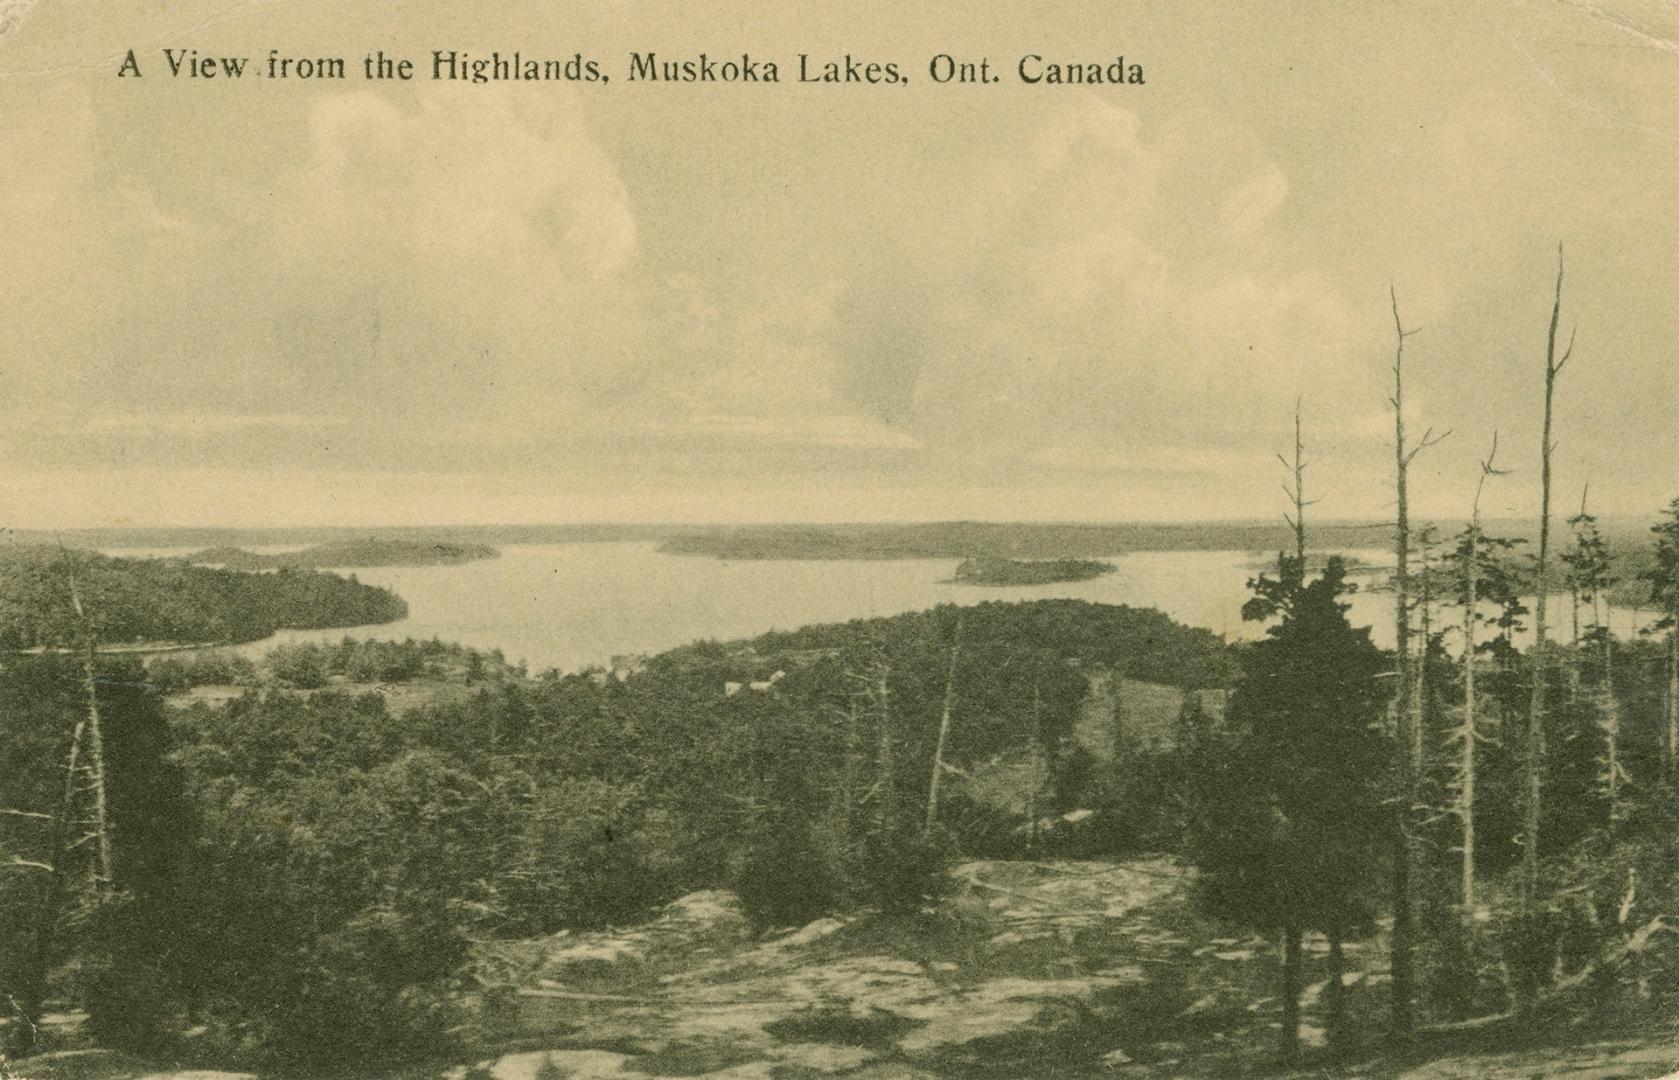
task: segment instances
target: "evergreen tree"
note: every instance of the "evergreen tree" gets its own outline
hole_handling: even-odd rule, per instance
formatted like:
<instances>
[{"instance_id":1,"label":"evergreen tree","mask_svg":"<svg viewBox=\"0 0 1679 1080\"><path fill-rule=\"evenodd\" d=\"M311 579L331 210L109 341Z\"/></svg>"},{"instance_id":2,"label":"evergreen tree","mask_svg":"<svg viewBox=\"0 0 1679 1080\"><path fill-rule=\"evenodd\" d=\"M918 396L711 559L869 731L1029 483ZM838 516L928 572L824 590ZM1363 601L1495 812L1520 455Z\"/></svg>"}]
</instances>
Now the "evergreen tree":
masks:
<instances>
[{"instance_id":1,"label":"evergreen tree","mask_svg":"<svg viewBox=\"0 0 1679 1080\"><path fill-rule=\"evenodd\" d=\"M1611 833L1624 812L1621 789L1627 774L1622 759L1619 709L1614 686L1614 635L1605 618L1607 593L1616 583L1608 550L1594 515L1587 512L1583 493L1580 512L1568 521L1573 537L1572 549L1562 555L1573 601L1576 653L1570 664L1571 681L1577 683L1582 662L1595 669L1595 691L1582 700L1577 689L1571 696L1577 726L1568 732L1579 744L1586 774L1592 787L1588 801L1601 806L1605 825ZM1587 621L1582 631L1580 614L1583 609Z\"/></svg>"},{"instance_id":2,"label":"evergreen tree","mask_svg":"<svg viewBox=\"0 0 1679 1080\"><path fill-rule=\"evenodd\" d=\"M1294 1058L1298 1048L1301 937L1306 930L1320 930L1330 938L1333 964L1339 960L1342 941L1370 927L1380 855L1390 822L1380 802L1389 748L1379 725L1388 695L1380 680L1388 662L1363 630L1349 626L1342 597L1350 590L1341 559L1331 557L1321 578L1304 585L1289 602L1287 614L1245 656L1244 673L1230 700L1225 744L1206 754L1210 780L1191 815L1191 853L1203 872L1203 899L1213 910L1264 930L1280 932L1284 951L1281 1046L1283 1057ZM1346 1033L1335 993L1330 994L1330 1037L1339 1043ZM1338 988L1340 971L1331 971L1330 989Z\"/></svg>"}]
</instances>

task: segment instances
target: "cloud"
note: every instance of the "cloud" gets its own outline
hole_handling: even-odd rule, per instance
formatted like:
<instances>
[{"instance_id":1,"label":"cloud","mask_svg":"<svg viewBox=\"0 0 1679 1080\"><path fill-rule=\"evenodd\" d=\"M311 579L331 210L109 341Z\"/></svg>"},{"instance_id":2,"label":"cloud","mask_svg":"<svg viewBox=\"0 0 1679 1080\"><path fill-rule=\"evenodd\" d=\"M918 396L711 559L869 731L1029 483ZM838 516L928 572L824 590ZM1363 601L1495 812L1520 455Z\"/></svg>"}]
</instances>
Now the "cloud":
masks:
<instances>
[{"instance_id":1,"label":"cloud","mask_svg":"<svg viewBox=\"0 0 1679 1080\"><path fill-rule=\"evenodd\" d=\"M389 394L446 434L452 424L503 415L513 424L537 422L543 409L564 411L600 380L596 369L635 345L636 303L625 278L636 254L636 220L617 170L591 139L574 94L511 90L397 105L369 91L317 99L309 117L310 160L281 183L272 218L282 270L277 344L297 367L347 392Z\"/></svg>"},{"instance_id":2,"label":"cloud","mask_svg":"<svg viewBox=\"0 0 1679 1080\"><path fill-rule=\"evenodd\" d=\"M901 335L926 345L916 360L913 429L963 455L1044 461L1042 447L1071 433L1125 455L1202 440L1252 445L1270 435L1299 393L1329 396L1363 390L1369 377L1345 357L1379 337L1364 326L1338 284L1315 268L1288 260L1293 239L1280 219L1290 191L1284 172L1248 128L1225 117L1196 112L1166 124L1146 124L1129 109L1086 94L1066 100L1023 151L995 158L982 182L990 196L930 227L941 233L916 294L930 300L925 325Z\"/></svg>"},{"instance_id":3,"label":"cloud","mask_svg":"<svg viewBox=\"0 0 1679 1080\"><path fill-rule=\"evenodd\" d=\"M272 466L302 455L336 454L299 427L266 423L261 438L201 444L206 433L229 434L257 415L350 415L367 449L395 463L415 445L473 439L486 430L537 435L591 417L591 398L637 348L636 220L616 167L593 140L574 94L518 90L395 102L368 90L309 98L300 147L286 147L286 168L253 176L243 159L264 156L262 146L225 150L214 168L188 174L204 198L185 198L174 173L124 172L103 159L114 136L80 84L60 83L0 119L0 229L23 255L0 266L0 287L12 302L18 358L10 361L6 437L18 457L70 452L79 460L168 459L167 435L179 434L181 464L201 464L206 452ZM69 423L91 432L89 445L65 449L51 433Z\"/></svg>"},{"instance_id":4,"label":"cloud","mask_svg":"<svg viewBox=\"0 0 1679 1080\"><path fill-rule=\"evenodd\" d=\"M1270 452L1286 444L1297 395L1332 514L1385 512L1392 284L1416 337L1408 350L1410 427L1459 431L1419 463L1419 493L1463 489L1494 425L1512 462L1531 463L1556 239L1569 244L1565 320L1580 319L1580 345L1559 404L1559 484L1589 472L1607 504L1651 502L1673 450L1679 225L1662 200L1679 162L1671 51L1650 46L1670 20L1645 3L1582 0L1409 17L1231 11L1217 47L1166 7L1121 27L1151 67L1148 87L963 94L920 81L888 94L818 97L796 88L668 88L362 83L187 88L160 75L118 83L107 70L41 74L83 25L49 4L6 40L10 72L0 83L0 231L13 255L0 263L9 348L0 361L0 454L14 473L73 467L119 479L135 470L262 473L532 477L533 490L636 490L768 507L770 495L820 486L905 494L1006 492L1125 512L1194 487L1201 505L1244 515L1274 510ZM542 39L646 49L634 4L608 19L497 2L473 17L486 42L461 41L456 11L420 2L406 27L346 7L204 4L222 22L131 12L89 49L185 37L204 50L286 34L411 51ZM848 50L867 29L884 51L950 47L940 26L902 7L818 20ZM758 21L753 53L810 47L809 20L777 12ZM1000 58L1021 47L1018 20L974 9L973 46ZM1047 52L1087 39L1102 19L1063 11L1035 26ZM659 28L665 41L712 32L699 15L670 11ZM1531 468L1499 489L1524 499Z\"/></svg>"}]
</instances>

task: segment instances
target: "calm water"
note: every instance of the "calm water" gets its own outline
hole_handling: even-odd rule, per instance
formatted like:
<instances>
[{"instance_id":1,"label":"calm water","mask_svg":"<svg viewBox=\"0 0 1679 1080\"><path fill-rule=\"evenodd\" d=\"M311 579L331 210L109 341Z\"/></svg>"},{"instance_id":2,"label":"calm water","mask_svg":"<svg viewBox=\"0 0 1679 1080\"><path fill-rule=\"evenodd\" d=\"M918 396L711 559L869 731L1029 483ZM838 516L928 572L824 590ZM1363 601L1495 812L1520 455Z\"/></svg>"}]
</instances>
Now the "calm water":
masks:
<instances>
[{"instance_id":1,"label":"calm water","mask_svg":"<svg viewBox=\"0 0 1679 1080\"><path fill-rule=\"evenodd\" d=\"M937 604L1045 598L1074 598L1160 609L1182 622L1233 638L1257 636L1262 630L1239 619L1248 580L1261 557L1247 552L1144 552L1113 558L1117 572L1091 581L1004 588L945 584L958 560L846 561L728 561L661 554L651 542L507 545L500 558L453 566L370 568L353 571L361 580L392 588L409 603L410 616L401 622L352 630L286 631L247 648L260 652L278 642L335 641L345 636L391 639L436 637L483 649L501 648L510 661L525 660L534 672L552 667L568 671L608 662L615 654L654 653L702 638L731 639L811 624L921 610ZM1392 597L1362 592L1353 596L1350 617L1355 625L1372 625L1376 642L1391 645ZM1553 599L1552 619L1566 637L1567 598ZM183 551L114 551L124 555L185 553ZM1349 552L1374 564L1382 552ZM1616 630L1630 624L1631 613L1617 614Z\"/></svg>"}]
</instances>

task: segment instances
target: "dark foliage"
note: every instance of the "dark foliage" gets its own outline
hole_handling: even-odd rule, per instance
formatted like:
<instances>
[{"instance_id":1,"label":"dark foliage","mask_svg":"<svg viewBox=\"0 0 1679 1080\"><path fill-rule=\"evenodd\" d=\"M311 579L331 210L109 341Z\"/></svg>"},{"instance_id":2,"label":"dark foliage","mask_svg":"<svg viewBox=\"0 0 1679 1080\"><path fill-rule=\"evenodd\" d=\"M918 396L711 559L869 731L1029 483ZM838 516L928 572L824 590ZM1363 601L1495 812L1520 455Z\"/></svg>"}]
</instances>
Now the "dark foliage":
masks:
<instances>
[{"instance_id":1,"label":"dark foliage","mask_svg":"<svg viewBox=\"0 0 1679 1080\"><path fill-rule=\"evenodd\" d=\"M177 560L112 558L89 552L19 546L0 551L0 651L64 647L77 639L76 617L70 602L72 578L77 582L98 641L111 644L141 642L243 642L264 638L281 628L327 628L390 622L407 615L406 604L390 591L329 574L297 570L257 574L194 566Z\"/></svg>"}]
</instances>

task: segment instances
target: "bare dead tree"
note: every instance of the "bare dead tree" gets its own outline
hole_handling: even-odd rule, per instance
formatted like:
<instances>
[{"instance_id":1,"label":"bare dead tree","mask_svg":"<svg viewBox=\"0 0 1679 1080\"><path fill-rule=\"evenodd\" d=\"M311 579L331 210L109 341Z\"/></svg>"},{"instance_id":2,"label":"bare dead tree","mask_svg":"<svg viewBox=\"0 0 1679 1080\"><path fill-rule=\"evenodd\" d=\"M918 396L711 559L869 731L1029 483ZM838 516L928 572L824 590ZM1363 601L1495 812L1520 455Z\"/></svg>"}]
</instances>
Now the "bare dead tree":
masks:
<instances>
[{"instance_id":1,"label":"bare dead tree","mask_svg":"<svg viewBox=\"0 0 1679 1080\"><path fill-rule=\"evenodd\" d=\"M105 884L112 882L112 844L108 816L106 776L96 677L97 647L91 621L83 604L76 577L71 573L69 584L72 606L77 618L80 647L83 687L86 698L87 718L85 728L90 786L94 812L93 835L97 853L97 880Z\"/></svg>"},{"instance_id":2,"label":"bare dead tree","mask_svg":"<svg viewBox=\"0 0 1679 1080\"><path fill-rule=\"evenodd\" d=\"M849 714L855 718L863 708L873 713L876 721L876 742L873 765L873 780L868 790L854 800L860 810L865 803L873 802L872 824L878 835L891 836L896 830L898 809L896 743L892 720L890 686L891 666L884 649L877 645L866 659L844 673L854 686Z\"/></svg>"},{"instance_id":3,"label":"bare dead tree","mask_svg":"<svg viewBox=\"0 0 1679 1080\"><path fill-rule=\"evenodd\" d=\"M1474 907L1476 755L1476 744L1483 738L1477 725L1476 651L1475 628L1478 602L1481 518L1480 505L1487 478L1508 474L1495 467L1499 436L1494 432L1488 456L1483 460L1472 503L1468 529L1465 535L1463 571L1463 635L1464 706L1462 726L1451 736L1460 741L1456 797L1456 810L1461 826L1461 868L1460 901L1466 916Z\"/></svg>"},{"instance_id":4,"label":"bare dead tree","mask_svg":"<svg viewBox=\"0 0 1679 1080\"><path fill-rule=\"evenodd\" d=\"M1394 822L1392 972L1392 1033L1395 1041L1406 1042L1414 1036L1414 970L1415 918L1412 879L1416 826L1417 781L1421 771L1421 741L1412 700L1414 686L1411 667L1409 546L1410 540L1408 469L1419 453L1441 441L1449 432L1436 435L1430 427L1414 445L1407 439L1404 410L1404 353L1406 341L1419 331L1405 328L1398 309L1396 289L1389 287L1396 335L1396 350L1393 365L1394 391L1390 401L1395 415L1396 515L1395 541L1396 639L1396 685L1394 702L1397 788L1394 804Z\"/></svg>"},{"instance_id":5,"label":"bare dead tree","mask_svg":"<svg viewBox=\"0 0 1679 1080\"><path fill-rule=\"evenodd\" d=\"M109 827L103 743L96 680L97 646L93 629L74 571L68 576L71 606L75 616L85 705L72 728L65 758L63 783L57 815L51 818L50 862L14 859L12 865L45 871L49 877L35 919L33 939L18 981L20 998L16 1007L24 1019L14 1034L26 1042L32 1038L44 1004L47 975L51 967L63 910L70 891L71 853L92 841L95 852L92 884L97 895L113 882L111 832ZM84 803L91 796L92 822L84 818ZM45 816L16 810L7 812L40 819ZM81 828L92 829L87 834L76 835Z\"/></svg>"},{"instance_id":6,"label":"bare dead tree","mask_svg":"<svg viewBox=\"0 0 1679 1080\"><path fill-rule=\"evenodd\" d=\"M1302 430L1302 414L1301 399L1297 396L1294 414L1294 438L1292 462L1278 454L1278 459L1291 473L1293 482L1284 484L1284 492L1288 496L1293 509L1292 513L1285 511L1283 516L1295 535L1296 545L1296 555L1303 578L1305 572L1306 540L1305 509L1318 501L1305 498L1304 473L1307 465Z\"/></svg>"},{"instance_id":7,"label":"bare dead tree","mask_svg":"<svg viewBox=\"0 0 1679 1080\"><path fill-rule=\"evenodd\" d=\"M881 836L890 836L895 832L897 821L897 805L895 745L890 704L889 669L883 662L877 672L874 686L879 725L877 766L877 785L880 795L879 819Z\"/></svg>"},{"instance_id":8,"label":"bare dead tree","mask_svg":"<svg viewBox=\"0 0 1679 1080\"><path fill-rule=\"evenodd\" d=\"M961 651L963 627L963 615L958 613L950 654L938 733L933 755L924 828L925 833L930 835L936 825L942 776L945 769L944 756L950 733L955 695L957 668Z\"/></svg>"},{"instance_id":9,"label":"bare dead tree","mask_svg":"<svg viewBox=\"0 0 1679 1080\"><path fill-rule=\"evenodd\" d=\"M1555 293L1548 334L1545 373L1544 411L1541 438L1541 489L1540 532L1536 566L1535 636L1531 661L1532 681L1523 763L1523 795L1521 885L1521 905L1524 913L1531 911L1537 897L1541 809L1541 788L1545 741L1544 725L1546 698L1548 567L1552 466L1552 456L1557 444L1552 439L1554 392L1557 378L1571 355L1574 343L1573 330L1560 359L1557 355L1557 337L1563 281L1563 251L1559 243Z\"/></svg>"}]
</instances>

